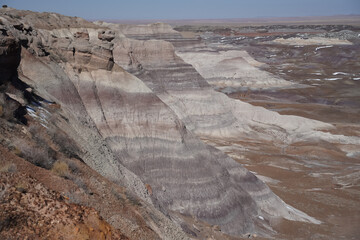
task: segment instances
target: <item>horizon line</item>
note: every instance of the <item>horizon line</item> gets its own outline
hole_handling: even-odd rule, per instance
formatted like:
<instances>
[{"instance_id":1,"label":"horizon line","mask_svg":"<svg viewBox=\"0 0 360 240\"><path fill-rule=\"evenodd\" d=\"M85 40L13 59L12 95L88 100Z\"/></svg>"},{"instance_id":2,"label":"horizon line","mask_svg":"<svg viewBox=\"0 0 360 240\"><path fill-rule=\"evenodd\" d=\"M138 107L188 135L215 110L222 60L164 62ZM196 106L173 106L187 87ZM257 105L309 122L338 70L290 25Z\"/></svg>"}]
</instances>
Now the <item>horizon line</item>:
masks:
<instances>
[{"instance_id":1,"label":"horizon line","mask_svg":"<svg viewBox=\"0 0 360 240\"><path fill-rule=\"evenodd\" d=\"M204 21L225 20L246 20L277 19L288 19L309 18L320 18L341 17L360 17L360 14L338 14L334 15L314 15L308 16L310 15L298 16L270 16L248 17L242 17L220 18L184 18L175 19L157 18L133 19L127 18L129 19L113 18L84 18L85 20L92 21L165 21Z\"/></svg>"}]
</instances>

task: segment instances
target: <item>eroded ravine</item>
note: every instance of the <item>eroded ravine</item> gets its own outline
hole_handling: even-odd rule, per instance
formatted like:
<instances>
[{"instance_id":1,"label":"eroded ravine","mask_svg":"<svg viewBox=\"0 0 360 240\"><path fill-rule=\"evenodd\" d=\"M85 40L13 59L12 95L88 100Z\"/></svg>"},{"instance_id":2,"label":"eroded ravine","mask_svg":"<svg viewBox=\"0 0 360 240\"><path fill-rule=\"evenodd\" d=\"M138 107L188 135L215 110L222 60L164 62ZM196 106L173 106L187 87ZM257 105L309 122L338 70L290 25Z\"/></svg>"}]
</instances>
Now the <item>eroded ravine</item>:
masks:
<instances>
[{"instance_id":1,"label":"eroded ravine","mask_svg":"<svg viewBox=\"0 0 360 240\"><path fill-rule=\"evenodd\" d=\"M325 131L333 134L349 136L350 138L359 136L359 103L358 99L359 87L357 79L357 64L359 57L355 49L359 48L356 32L332 30L327 39L315 38L316 42L306 46L299 47L300 43L294 41L292 46L278 45L266 42L275 38L294 34L294 29L291 33L274 33L266 39L259 33L254 32L250 37L234 41L235 36L221 37L223 43L214 44L215 39L220 39L214 31L213 39L208 32L204 38L212 48L212 53L226 49L233 51L246 51L259 62L258 67L263 70L267 70L275 76L290 81L293 85L302 84L302 86L293 88L282 87L273 89L254 85L250 86L236 87L231 84L232 79L227 79L230 83L229 88L222 86L216 88L226 93L231 97L237 99L278 112L283 115L295 115L318 120L332 124L334 127ZM353 239L358 236L359 180L359 166L358 143L354 142L329 142L325 137L322 141L308 139L286 145L278 144L274 142L257 140L232 140L228 141L203 138L208 142L243 164L269 185L272 190L288 202L292 202L294 206L316 217L324 223L320 225L313 225L284 221L274 224L279 232L278 237L283 238ZM184 50L180 48L184 53L194 54L202 48L195 46ZM245 65L233 68L233 73L238 68L246 68L253 61L244 61ZM340 40L336 38L344 39L345 33L352 43L349 46L349 41ZM328 44L341 44L330 47L323 48ZM231 75L231 70L225 74ZM303 44L307 41L304 36Z\"/></svg>"},{"instance_id":2,"label":"eroded ravine","mask_svg":"<svg viewBox=\"0 0 360 240\"><path fill-rule=\"evenodd\" d=\"M75 157L100 174L97 178L105 177L111 183L100 183L87 177L91 187L100 187L104 201L116 198L123 204L112 210L110 200L105 207L79 197L78 203L95 207L105 219L117 228L123 227L130 238L169 239L185 239L190 236L201 238L212 235L216 238L232 238L225 234L239 237L255 234L268 237L275 233L274 229L285 235L283 226L296 224L322 229L327 219L320 215L313 216L312 208L305 208L283 192L291 187L284 187L278 182L287 180L274 177L271 168L295 171L306 169L316 169L316 174L324 174L335 167L343 154L352 152L359 144L359 136L344 136L336 132L328 133L334 129L329 123L296 116L286 116L230 98L224 94L214 91L212 85L238 87L245 80L246 84L283 87L293 84L260 69L250 55L243 51L221 51L196 55L185 41L202 45L197 41L182 39L180 34L167 25L161 24L135 26L122 26L101 23L93 24L78 18L72 18L50 13L45 20L37 19L38 14L7 9L2 17L2 32L18 40L21 47L21 61L18 70L19 80L28 85L25 92L34 92L61 110L51 110L40 103L23 100L22 90L12 88L9 79L2 79L10 102L28 110L23 113L30 125L42 121L41 133L54 128L62 131L77 148ZM135 216L140 215L139 219L132 219L131 214L122 216L119 209L127 207L129 202L136 207L129 208ZM349 179L343 177L349 171L342 172L336 177L338 186L347 186ZM192 54L206 60L190 65L184 54ZM83 186L83 192L74 196L97 196ZM263 181L267 181L273 190L301 212L282 201ZM79 186L75 171L65 176ZM126 188L119 194L112 183ZM9 141L10 129L5 128L5 142ZM172 42L176 42L181 52L176 54ZM244 168L239 162L258 174L259 178ZM211 76L204 75L210 65L213 71ZM303 189L295 187L290 193L297 194ZM284 175L293 178L305 176L300 174ZM47 140L55 151L59 146ZM318 151L317 161L313 161L314 151ZM230 75L234 69L236 74L228 81ZM301 152L305 150L310 152L309 157ZM140 229L139 236L131 229ZM211 58L215 53L223 57ZM132 197L129 191L142 199ZM206 67L203 73L200 64ZM242 71L248 74L241 78ZM318 142L325 143L316 148ZM349 204L356 207L356 201ZM260 82L266 77L268 82ZM24 125L25 133L29 127ZM220 66L222 71L215 71ZM234 66L244 64L239 68Z\"/></svg>"}]
</instances>

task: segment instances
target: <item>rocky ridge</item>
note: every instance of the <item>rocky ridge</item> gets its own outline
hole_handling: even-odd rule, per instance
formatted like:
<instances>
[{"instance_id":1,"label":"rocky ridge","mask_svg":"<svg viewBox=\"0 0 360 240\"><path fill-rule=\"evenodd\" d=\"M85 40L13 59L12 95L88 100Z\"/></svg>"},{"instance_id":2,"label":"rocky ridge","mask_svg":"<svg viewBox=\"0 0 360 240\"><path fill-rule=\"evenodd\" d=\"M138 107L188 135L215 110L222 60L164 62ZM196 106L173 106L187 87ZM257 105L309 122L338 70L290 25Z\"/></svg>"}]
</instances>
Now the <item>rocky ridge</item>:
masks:
<instances>
[{"instance_id":1,"label":"rocky ridge","mask_svg":"<svg viewBox=\"0 0 360 240\"><path fill-rule=\"evenodd\" d=\"M277 217L316 223L320 222L287 205L254 175L219 150L204 143L198 137L224 140L237 138L246 139L259 138L285 145L303 139L319 139L359 143L359 139L322 133L318 129L331 128L331 125L317 121L293 116L285 116L239 101L227 98L224 94L215 92L201 74L191 65L180 58L171 43L161 40L138 40L143 39L178 39L179 34L162 24L148 26L130 27L106 24L95 25L91 23L80 24L83 20L68 18L55 14L48 14L44 24L37 20L35 25L26 27L38 13L2 9L2 56L14 56L0 59L12 68L2 67L1 71L6 72L0 80L6 91L17 96L5 101L12 102L13 106L2 103L8 120L30 119L22 123L37 121L34 117L28 118L32 109L39 113L39 99L46 99L60 107L58 119L50 121L46 116L42 126L45 130L53 126L62 130L78 147L76 153L80 159L102 176L116 184L124 186L138 195L151 212L156 212L155 207L162 212L161 221L147 223L163 239L185 239L185 234L180 229L188 229L187 234L197 232L184 219L189 216L214 225L218 225L222 232L238 236L251 232L267 236L271 232L268 222ZM32 97L37 96L37 100L26 99L22 102L16 99L23 99L27 91ZM115 215L107 214L105 220L115 222ZM53 25L60 18L65 18L62 24ZM15 80L27 87L16 87ZM12 114L20 109L24 111L20 114ZM166 221L166 215L173 221Z\"/></svg>"}]
</instances>

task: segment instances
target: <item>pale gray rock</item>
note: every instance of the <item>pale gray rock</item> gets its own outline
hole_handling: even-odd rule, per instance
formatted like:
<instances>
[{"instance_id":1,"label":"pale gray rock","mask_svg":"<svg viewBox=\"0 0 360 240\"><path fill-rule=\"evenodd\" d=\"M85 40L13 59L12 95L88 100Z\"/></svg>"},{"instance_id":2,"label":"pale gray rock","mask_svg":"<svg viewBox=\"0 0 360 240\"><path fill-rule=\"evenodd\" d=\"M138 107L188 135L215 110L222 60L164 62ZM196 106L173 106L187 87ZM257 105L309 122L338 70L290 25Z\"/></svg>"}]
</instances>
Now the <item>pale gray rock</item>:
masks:
<instances>
[{"instance_id":1,"label":"pale gray rock","mask_svg":"<svg viewBox=\"0 0 360 240\"><path fill-rule=\"evenodd\" d=\"M93 22L102 27L106 27L118 31L126 36L126 37L136 39L142 40L157 39L161 39L172 40L181 39L182 37L180 33L172 29L170 25L160 22L151 24L137 25L118 24L108 23L101 21Z\"/></svg>"},{"instance_id":2,"label":"pale gray rock","mask_svg":"<svg viewBox=\"0 0 360 240\"><path fill-rule=\"evenodd\" d=\"M59 104L66 120L56 123L81 147L84 162L107 178L130 189L144 200L161 210L164 215L172 217L172 211L220 226L221 231L233 235L241 235L249 232L268 235L256 222L259 214L268 220L274 217L282 217L287 219L319 223L317 220L287 205L253 174L225 154L201 141L198 137L227 140L237 138L257 138L286 144L305 138L326 139L342 137L321 133L316 129L332 127L322 122L291 116L285 116L239 101L229 99L226 95L213 91L211 87L193 66L185 62L177 55L171 43L159 40L142 41L125 38L124 34L143 39L142 34L159 39L163 34L174 39L178 35L166 26L144 27L119 27L108 39L105 35L99 39L99 31L104 31L105 25L100 26L87 23L82 26L80 20L73 19L75 23L67 28L66 23L70 20L59 15L48 14L49 21L43 24L38 19L33 27L37 33L29 47L24 45L19 71L21 79L32 87L43 97ZM157 231L166 239L181 239L186 237L173 222L162 225ZM65 20L52 28L47 24L60 19ZM152 190L151 197L146 187L146 183ZM14 33L21 31L13 28Z\"/></svg>"},{"instance_id":3,"label":"pale gray rock","mask_svg":"<svg viewBox=\"0 0 360 240\"><path fill-rule=\"evenodd\" d=\"M150 87L162 101L168 105L185 124L189 130L204 139L218 139L222 141L234 141L239 138L245 141L249 139L271 141L282 146L299 141L314 141L323 140L331 142L360 144L359 138L324 133L321 129L332 128L330 124L300 117L283 115L236 100L230 99L222 93L215 92L201 76L189 65L172 54L159 53L160 50L149 48L142 48L141 52L133 51L138 46L150 46L147 40L142 43L136 40L128 40L124 43L120 40L114 44L114 61L143 80L145 84ZM260 191L254 176L250 174L246 177L240 176L237 183L245 189L267 217L282 217L292 220L308 221L314 223L320 222L289 206L282 201L269 190ZM126 52L132 52L132 58L137 59L137 63L144 67L140 70L133 67L128 63ZM173 57L164 61L160 58L151 63L153 50L160 56L165 55ZM168 43L164 41L163 45L166 50ZM232 173L236 176L238 174L235 169ZM250 57L243 54L244 59ZM211 72L217 74L216 69ZM247 64L252 61L248 59Z\"/></svg>"},{"instance_id":4,"label":"pale gray rock","mask_svg":"<svg viewBox=\"0 0 360 240\"><path fill-rule=\"evenodd\" d=\"M262 64L256 61L245 51L232 50L228 51L206 51L196 51L192 52L186 51L178 51L177 55L181 57L184 61L190 64L204 77L207 82L215 87L220 88L230 87L234 88L245 87L261 89L290 87L294 84L290 82L275 76L265 71L260 70L259 68Z\"/></svg>"},{"instance_id":5,"label":"pale gray rock","mask_svg":"<svg viewBox=\"0 0 360 240\"><path fill-rule=\"evenodd\" d=\"M238 101L231 100L223 94L213 91L205 80L197 73L193 67L185 63L175 55L164 52L174 50L167 47L169 43L163 41L163 48L145 48L151 46L151 41L141 42L137 40L127 40L121 39L114 44L114 60L130 72L134 73L149 86L160 99L167 104L186 125L188 129L192 130L199 136L206 138L234 139L241 136L248 137L260 137L264 139L285 142L290 141L291 135L282 128L284 127L290 131L308 131L312 129L331 126L320 122L291 116L284 117L276 113ZM226 167L239 186L251 196L259 210L265 215L271 217L283 217L293 220L309 221L315 223L320 222L295 209L289 210L288 206L276 196L259 180L252 174L243 169L230 158ZM226 227L219 216L218 222L213 222L206 218L210 222L220 225L223 231L234 234L233 226L239 220L232 219L231 213L228 211ZM126 57L130 51L133 58L144 67L139 70L130 64L130 57ZM157 56L167 56L167 60L152 58L154 50ZM223 158L222 163L227 163L225 155L219 154L219 158ZM137 52L138 46L144 46ZM156 41L157 46L162 42ZM259 128L264 131L259 133Z\"/></svg>"},{"instance_id":6,"label":"pale gray rock","mask_svg":"<svg viewBox=\"0 0 360 240\"><path fill-rule=\"evenodd\" d=\"M111 42L115 37L115 33L113 31L109 30L103 30L98 33L98 38L101 40Z\"/></svg>"}]
</instances>

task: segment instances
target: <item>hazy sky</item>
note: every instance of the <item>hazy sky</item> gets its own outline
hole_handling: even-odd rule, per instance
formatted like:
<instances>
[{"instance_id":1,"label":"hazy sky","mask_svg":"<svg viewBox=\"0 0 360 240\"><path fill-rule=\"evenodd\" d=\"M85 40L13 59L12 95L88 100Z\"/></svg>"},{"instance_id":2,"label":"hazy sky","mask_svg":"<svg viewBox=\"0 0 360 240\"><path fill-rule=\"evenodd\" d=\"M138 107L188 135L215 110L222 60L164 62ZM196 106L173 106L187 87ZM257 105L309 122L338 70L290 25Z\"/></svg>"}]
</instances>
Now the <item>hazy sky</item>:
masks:
<instances>
[{"instance_id":1,"label":"hazy sky","mask_svg":"<svg viewBox=\"0 0 360 240\"><path fill-rule=\"evenodd\" d=\"M43 12L43 11L56 12L71 16L76 16L91 19L204 19L227 18L273 17L310 16L321 16L345 14L360 14L360 0L130 0L126 1L122 0L0 0L1 5L6 4L10 7Z\"/></svg>"}]
</instances>

